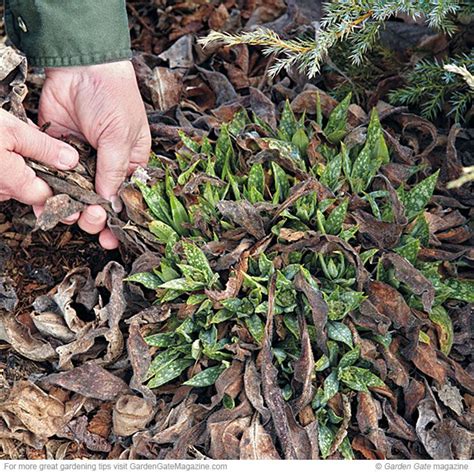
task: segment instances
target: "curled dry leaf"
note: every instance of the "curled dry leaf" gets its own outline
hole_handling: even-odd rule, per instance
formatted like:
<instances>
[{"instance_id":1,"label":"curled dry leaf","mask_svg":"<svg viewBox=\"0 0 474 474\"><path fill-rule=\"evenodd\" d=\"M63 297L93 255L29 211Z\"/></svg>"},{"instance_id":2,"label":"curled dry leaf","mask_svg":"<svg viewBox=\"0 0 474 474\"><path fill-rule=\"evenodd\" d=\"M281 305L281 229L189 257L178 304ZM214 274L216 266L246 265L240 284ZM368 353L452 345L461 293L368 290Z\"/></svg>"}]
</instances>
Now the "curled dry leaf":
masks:
<instances>
[{"instance_id":1,"label":"curled dry leaf","mask_svg":"<svg viewBox=\"0 0 474 474\"><path fill-rule=\"evenodd\" d=\"M408 330L414 323L414 318L408 305L401 294L393 287L379 281L370 281L367 286L367 292L369 296L369 300L373 303L377 310L391 320L395 328L403 328L403 330Z\"/></svg>"},{"instance_id":2,"label":"curled dry leaf","mask_svg":"<svg viewBox=\"0 0 474 474\"><path fill-rule=\"evenodd\" d=\"M284 401L281 389L275 382L277 375L277 370L273 364L272 346L275 290L275 278L272 278L269 292L267 320L265 328L265 335L261 355L261 361L262 383L264 399L270 411L272 418L275 431L279 439L286 459L310 459L313 452L307 433L296 421L288 404Z\"/></svg>"},{"instance_id":3,"label":"curled dry leaf","mask_svg":"<svg viewBox=\"0 0 474 474\"><path fill-rule=\"evenodd\" d=\"M130 436L134 434L138 431L143 430L153 417L154 409L151 401L132 395L122 395L115 403L113 411L113 431L116 436Z\"/></svg>"},{"instance_id":4,"label":"curled dry leaf","mask_svg":"<svg viewBox=\"0 0 474 474\"><path fill-rule=\"evenodd\" d=\"M252 87L249 88L250 96L250 108L256 115L258 117L268 124L272 129L276 128L277 121L276 116L276 112L274 104L258 89Z\"/></svg>"},{"instance_id":5,"label":"curled dry leaf","mask_svg":"<svg viewBox=\"0 0 474 474\"><path fill-rule=\"evenodd\" d=\"M313 322L316 329L316 335L318 348L324 353L327 354L327 330L326 326L328 317L328 305L324 300L320 291L319 291L309 284L303 274L299 273L295 280L295 288L304 293L311 308Z\"/></svg>"},{"instance_id":6,"label":"curled dry leaf","mask_svg":"<svg viewBox=\"0 0 474 474\"><path fill-rule=\"evenodd\" d=\"M0 310L4 310L8 312L13 312L16 307L18 303L18 298L15 290L14 283L11 279L6 277L0 276Z\"/></svg>"},{"instance_id":7,"label":"curled dry leaf","mask_svg":"<svg viewBox=\"0 0 474 474\"><path fill-rule=\"evenodd\" d=\"M303 315L299 311L298 314L299 329L301 336L301 351L300 356L294 365L294 374L292 384L296 394L300 394L291 404L295 416L305 407L310 403L313 398L315 389L312 384L314 372L314 357L312 349L306 321Z\"/></svg>"},{"instance_id":8,"label":"curled dry leaf","mask_svg":"<svg viewBox=\"0 0 474 474\"><path fill-rule=\"evenodd\" d=\"M406 419L410 419L415 412L419 403L425 396L425 387L423 383L413 378L404 390L405 416Z\"/></svg>"},{"instance_id":9,"label":"curled dry leaf","mask_svg":"<svg viewBox=\"0 0 474 474\"><path fill-rule=\"evenodd\" d=\"M17 117L24 121L28 120L22 103L27 93L27 88L25 84L28 69L26 58L15 49L9 46L0 45L0 82L7 82L5 91L2 86L0 97L0 108L8 106L10 112Z\"/></svg>"},{"instance_id":10,"label":"curled dry leaf","mask_svg":"<svg viewBox=\"0 0 474 474\"><path fill-rule=\"evenodd\" d=\"M52 397L31 382L25 381L19 381L12 389L7 400L0 405L0 412L3 416L4 412L8 412L16 416L24 426L25 429L42 438L48 438L55 435L68 421L65 405L54 397Z\"/></svg>"},{"instance_id":11,"label":"curled dry leaf","mask_svg":"<svg viewBox=\"0 0 474 474\"><path fill-rule=\"evenodd\" d=\"M438 383L442 384L446 381L447 373L446 367L438 358L435 350L431 344L429 345L422 343L417 345L412 361L420 371L436 380Z\"/></svg>"},{"instance_id":12,"label":"curled dry leaf","mask_svg":"<svg viewBox=\"0 0 474 474\"><path fill-rule=\"evenodd\" d=\"M244 378L244 385L245 393L249 401L262 417L263 424L266 425L269 420L271 415L267 407L265 406L261 391L261 386L262 382L261 377L253 360L252 359L248 359L245 369Z\"/></svg>"},{"instance_id":13,"label":"curled dry leaf","mask_svg":"<svg viewBox=\"0 0 474 474\"><path fill-rule=\"evenodd\" d=\"M240 459L247 460L272 460L281 459L276 449L271 437L260 423L258 417L254 417L249 427L244 432L240 441Z\"/></svg>"},{"instance_id":14,"label":"curled dry leaf","mask_svg":"<svg viewBox=\"0 0 474 474\"><path fill-rule=\"evenodd\" d=\"M244 252L240 258L239 262L233 270L226 284L226 288L222 291L210 290L205 290L206 295L213 301L218 302L230 298L236 297L241 288L244 278L244 273L246 273L248 269L248 264L249 252Z\"/></svg>"},{"instance_id":15,"label":"curled dry leaf","mask_svg":"<svg viewBox=\"0 0 474 474\"><path fill-rule=\"evenodd\" d=\"M448 381L444 385L440 386L437 390L439 398L445 406L450 408L456 415L461 416L464 410L463 401L459 388L453 385Z\"/></svg>"},{"instance_id":16,"label":"curled dry leaf","mask_svg":"<svg viewBox=\"0 0 474 474\"><path fill-rule=\"evenodd\" d=\"M421 296L424 310L429 312L431 309L433 304L435 293L433 286L429 280L407 260L403 257L394 253L388 253L383 256L383 261L392 264L394 268L396 278L407 285L415 294Z\"/></svg>"},{"instance_id":17,"label":"curled dry leaf","mask_svg":"<svg viewBox=\"0 0 474 474\"><path fill-rule=\"evenodd\" d=\"M56 385L87 397L106 401L109 400L115 400L121 393L125 393L129 391L128 385L122 380L96 364L95 362L87 362L81 366L68 371L49 375L41 380L42 385L49 384Z\"/></svg>"},{"instance_id":18,"label":"curled dry leaf","mask_svg":"<svg viewBox=\"0 0 474 474\"><path fill-rule=\"evenodd\" d=\"M33 336L28 328L22 324L11 314L0 311L0 339L5 341L11 344L12 348L20 354L28 359L36 361L53 360L58 356L50 343Z\"/></svg>"},{"instance_id":19,"label":"curled dry leaf","mask_svg":"<svg viewBox=\"0 0 474 474\"><path fill-rule=\"evenodd\" d=\"M385 401L383 403L383 411L387 419L389 427L388 433L396 436L396 437L410 441L416 441L417 437L413 428L405 419L396 412L390 404Z\"/></svg>"},{"instance_id":20,"label":"curled dry leaf","mask_svg":"<svg viewBox=\"0 0 474 474\"><path fill-rule=\"evenodd\" d=\"M217 207L221 214L236 224L243 227L249 234L259 240L265 237L265 227L262 218L256 208L252 204L245 200L242 200L237 202L229 201L222 201L217 204Z\"/></svg>"},{"instance_id":21,"label":"curled dry leaf","mask_svg":"<svg viewBox=\"0 0 474 474\"><path fill-rule=\"evenodd\" d=\"M245 416L229 420L210 423L208 423L208 430L211 442L210 455L213 459L239 459L240 455L240 447L241 439L251 423L251 416Z\"/></svg>"},{"instance_id":22,"label":"curled dry leaf","mask_svg":"<svg viewBox=\"0 0 474 474\"><path fill-rule=\"evenodd\" d=\"M416 423L416 432L431 459L471 459L472 454L473 440L472 434L453 420L448 418L440 419L435 406L435 402L429 397L421 401L418 406L419 417Z\"/></svg>"},{"instance_id":23,"label":"curled dry leaf","mask_svg":"<svg viewBox=\"0 0 474 474\"><path fill-rule=\"evenodd\" d=\"M146 379L146 375L151 362L151 357L149 348L142 336L140 330L138 323L132 321L129 331L129 336L127 342L127 349L128 355L133 371L133 375L129 385L132 390L136 390L142 394L149 404L153 405L156 401L156 397L150 389L143 384Z\"/></svg>"},{"instance_id":24,"label":"curled dry leaf","mask_svg":"<svg viewBox=\"0 0 474 474\"><path fill-rule=\"evenodd\" d=\"M42 213L38 218L36 223L35 230L40 230L47 231L52 229L63 220L76 213L84 210L85 206L84 204L73 199L69 195L63 194L58 194L47 199Z\"/></svg>"},{"instance_id":25,"label":"curled dry leaf","mask_svg":"<svg viewBox=\"0 0 474 474\"><path fill-rule=\"evenodd\" d=\"M204 407L207 409L211 409L218 405L226 395L230 396L234 400L242 389L243 383L241 375L243 371L243 363L237 360L234 360L229 367L222 372L215 383L217 393L211 399L211 404Z\"/></svg>"},{"instance_id":26,"label":"curled dry leaf","mask_svg":"<svg viewBox=\"0 0 474 474\"><path fill-rule=\"evenodd\" d=\"M88 429L88 420L86 416L81 416L69 422L62 433L64 437L68 437L72 440L80 443L84 443L88 450L95 452L107 452L111 451L111 444L106 440L100 436L94 433L91 433Z\"/></svg>"},{"instance_id":27,"label":"curled dry leaf","mask_svg":"<svg viewBox=\"0 0 474 474\"><path fill-rule=\"evenodd\" d=\"M370 393L363 392L359 392L358 395L357 419L360 431L360 432L370 440L376 448L379 453L386 457L388 449L388 444L384 432L379 426L379 421L382 417L382 413L380 405L372 396Z\"/></svg>"},{"instance_id":28,"label":"curled dry leaf","mask_svg":"<svg viewBox=\"0 0 474 474\"><path fill-rule=\"evenodd\" d=\"M63 318L59 315L53 312L37 313L33 312L31 318L35 326L42 335L54 337L65 343L70 342L75 339L75 335L67 326Z\"/></svg>"},{"instance_id":29,"label":"curled dry leaf","mask_svg":"<svg viewBox=\"0 0 474 474\"><path fill-rule=\"evenodd\" d=\"M371 215L361 210L358 210L352 214L359 227L364 248L372 248L377 247L383 249L390 249L396 246L398 243L403 230L403 226L399 224L383 222L376 219Z\"/></svg>"},{"instance_id":30,"label":"curled dry leaf","mask_svg":"<svg viewBox=\"0 0 474 474\"><path fill-rule=\"evenodd\" d=\"M151 99L155 109L161 111L165 112L179 104L183 88L183 77L181 73L162 67L155 67L147 85L150 89Z\"/></svg>"}]
</instances>

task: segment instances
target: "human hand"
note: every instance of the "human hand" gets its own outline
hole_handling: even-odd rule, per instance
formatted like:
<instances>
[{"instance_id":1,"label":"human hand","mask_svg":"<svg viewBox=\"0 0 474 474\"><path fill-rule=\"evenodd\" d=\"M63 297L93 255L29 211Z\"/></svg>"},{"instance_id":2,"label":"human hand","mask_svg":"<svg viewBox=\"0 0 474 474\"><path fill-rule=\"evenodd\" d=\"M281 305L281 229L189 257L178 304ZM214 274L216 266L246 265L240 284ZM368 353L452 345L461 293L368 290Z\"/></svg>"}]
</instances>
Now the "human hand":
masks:
<instances>
[{"instance_id":1,"label":"human hand","mask_svg":"<svg viewBox=\"0 0 474 474\"><path fill-rule=\"evenodd\" d=\"M0 201L15 199L23 203L37 206L41 206L53 193L45 181L36 176L35 172L26 163L23 157L27 157L61 170L68 170L73 168L77 165L79 158L77 151L67 144L49 136L39 130L36 126L25 123L4 110L0 109Z\"/></svg>"},{"instance_id":2,"label":"human hand","mask_svg":"<svg viewBox=\"0 0 474 474\"><path fill-rule=\"evenodd\" d=\"M126 176L134 171L137 167L146 165L151 147L151 138L144 105L140 96L133 67L129 60L107 64L64 68L46 68L46 79L41 96L39 110L39 124L50 123L47 133L55 137L67 135L76 135L91 144L97 151L96 190L102 197L109 200L113 199ZM118 241L110 230L106 228L106 211L100 206L89 206L82 214L73 216L69 222L76 220L82 229L92 234L100 233L99 240L103 247L109 249L117 247ZM42 207L36 207L35 212L40 213Z\"/></svg>"}]
</instances>

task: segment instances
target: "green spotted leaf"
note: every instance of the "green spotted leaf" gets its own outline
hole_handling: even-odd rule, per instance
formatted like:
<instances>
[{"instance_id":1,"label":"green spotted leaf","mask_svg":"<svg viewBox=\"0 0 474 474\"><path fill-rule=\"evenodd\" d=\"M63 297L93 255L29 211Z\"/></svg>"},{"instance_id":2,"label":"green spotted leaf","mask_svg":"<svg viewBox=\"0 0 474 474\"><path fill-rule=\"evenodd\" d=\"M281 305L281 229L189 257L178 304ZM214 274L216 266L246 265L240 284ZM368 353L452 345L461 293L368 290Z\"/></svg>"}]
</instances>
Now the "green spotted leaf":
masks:
<instances>
[{"instance_id":1,"label":"green spotted leaf","mask_svg":"<svg viewBox=\"0 0 474 474\"><path fill-rule=\"evenodd\" d=\"M326 220L325 227L326 232L330 234L336 235L340 232L343 223L346 217L349 201L348 199L344 199L331 213Z\"/></svg>"},{"instance_id":2,"label":"green spotted leaf","mask_svg":"<svg viewBox=\"0 0 474 474\"><path fill-rule=\"evenodd\" d=\"M172 219L172 225L175 230L181 235L186 235L189 233L185 225L190 222L189 216L184 206L176 196L173 189L173 183L168 170L167 170L165 178L165 185L166 193L168 197L171 211Z\"/></svg>"},{"instance_id":3,"label":"green spotted leaf","mask_svg":"<svg viewBox=\"0 0 474 474\"><path fill-rule=\"evenodd\" d=\"M289 100L286 100L284 108L282 112L280 122L278 128L278 134L280 139L286 141L290 142L296 131L298 126L298 123L290 104Z\"/></svg>"},{"instance_id":4,"label":"green spotted leaf","mask_svg":"<svg viewBox=\"0 0 474 474\"><path fill-rule=\"evenodd\" d=\"M149 345L155 347L160 347L165 348L169 347L174 344L175 340L175 335L171 332L166 332L164 333L160 333L148 336L144 338L145 342Z\"/></svg>"},{"instance_id":5,"label":"green spotted leaf","mask_svg":"<svg viewBox=\"0 0 474 474\"><path fill-rule=\"evenodd\" d=\"M142 273L137 273L128 277L123 280L125 281L139 283L148 289L155 290L160 287L162 283L161 279L156 275L150 272L140 272Z\"/></svg>"},{"instance_id":6,"label":"green spotted leaf","mask_svg":"<svg viewBox=\"0 0 474 474\"><path fill-rule=\"evenodd\" d=\"M259 344L263 341L265 329L264 325L260 317L255 314L244 319L244 320L247 327L249 331L252 336Z\"/></svg>"},{"instance_id":7,"label":"green spotted leaf","mask_svg":"<svg viewBox=\"0 0 474 474\"><path fill-rule=\"evenodd\" d=\"M132 181L138 186L147 205L154 216L161 221L169 225L173 224L170 207L167 200L164 197L164 191L160 185L160 182L151 187L148 186L139 180Z\"/></svg>"},{"instance_id":8,"label":"green spotted leaf","mask_svg":"<svg viewBox=\"0 0 474 474\"><path fill-rule=\"evenodd\" d=\"M171 280L164 283L160 284L158 288L164 289L173 290L184 292L190 292L199 290L204 288L205 284L201 282L197 282L184 278L176 278L178 279Z\"/></svg>"},{"instance_id":9,"label":"green spotted leaf","mask_svg":"<svg viewBox=\"0 0 474 474\"><path fill-rule=\"evenodd\" d=\"M338 379L351 389L358 391L367 392L370 387L384 387L385 385L383 381L368 369L352 366L340 368L338 371Z\"/></svg>"},{"instance_id":10,"label":"green spotted leaf","mask_svg":"<svg viewBox=\"0 0 474 474\"><path fill-rule=\"evenodd\" d=\"M244 109L240 109L234 116L230 124L228 129L230 134L236 137L243 132L246 126L249 122L249 117L247 111Z\"/></svg>"},{"instance_id":11,"label":"green spotted leaf","mask_svg":"<svg viewBox=\"0 0 474 474\"><path fill-rule=\"evenodd\" d=\"M270 138L262 138L262 142L266 144L270 150L277 150L283 158L287 158L295 162L295 163L301 170L306 171L306 165L304 161L301 157L298 147L291 142L284 142L286 141Z\"/></svg>"},{"instance_id":12,"label":"green spotted leaf","mask_svg":"<svg viewBox=\"0 0 474 474\"><path fill-rule=\"evenodd\" d=\"M351 332L348 326L343 323L335 321L331 321L327 323L328 337L334 341L343 342L351 348L353 347L353 343L352 336Z\"/></svg>"},{"instance_id":13,"label":"green spotted leaf","mask_svg":"<svg viewBox=\"0 0 474 474\"><path fill-rule=\"evenodd\" d=\"M421 245L428 246L430 237L429 227L426 219L422 213L416 219L410 233L410 236L420 241Z\"/></svg>"},{"instance_id":14,"label":"green spotted leaf","mask_svg":"<svg viewBox=\"0 0 474 474\"><path fill-rule=\"evenodd\" d=\"M180 352L175 346L159 352L155 357L151 363L148 369L147 376L148 379L153 376L160 368L170 364L172 362L180 357Z\"/></svg>"},{"instance_id":15,"label":"green spotted leaf","mask_svg":"<svg viewBox=\"0 0 474 474\"><path fill-rule=\"evenodd\" d=\"M374 334L370 337L379 343L386 349L388 349L393 339L390 333L384 334L386 335Z\"/></svg>"},{"instance_id":16,"label":"green spotted leaf","mask_svg":"<svg viewBox=\"0 0 474 474\"><path fill-rule=\"evenodd\" d=\"M159 366L155 372L153 378L146 384L150 388L156 388L165 384L173 380L179 376L185 370L193 364L194 360L191 358L178 358L165 364Z\"/></svg>"},{"instance_id":17,"label":"green spotted leaf","mask_svg":"<svg viewBox=\"0 0 474 474\"><path fill-rule=\"evenodd\" d=\"M368 186L369 182L369 178L372 177L371 169L372 169L374 165L372 162L372 152L366 144L358 155L353 165L351 175L351 181L352 189L355 193L359 193L366 190ZM380 165L376 166L377 170Z\"/></svg>"},{"instance_id":18,"label":"green spotted leaf","mask_svg":"<svg viewBox=\"0 0 474 474\"><path fill-rule=\"evenodd\" d=\"M247 191L248 197L250 202L255 203L264 200L265 184L265 178L263 166L259 162L251 166L248 176L247 183Z\"/></svg>"},{"instance_id":19,"label":"green spotted leaf","mask_svg":"<svg viewBox=\"0 0 474 474\"><path fill-rule=\"evenodd\" d=\"M321 183L325 185L332 190L335 191L340 187L340 180L342 169L342 154L338 154L329 160L328 161L320 177Z\"/></svg>"},{"instance_id":20,"label":"green spotted leaf","mask_svg":"<svg viewBox=\"0 0 474 474\"><path fill-rule=\"evenodd\" d=\"M366 141L363 148L352 165L351 178L352 187L354 192L358 193L366 190L372 179L377 173L381 165L389 162L389 156L387 147L384 138L377 111L374 107L372 111L368 128Z\"/></svg>"},{"instance_id":21,"label":"green spotted leaf","mask_svg":"<svg viewBox=\"0 0 474 474\"><path fill-rule=\"evenodd\" d=\"M189 296L186 302L186 304L191 306L200 304L207 300L207 296L204 294L194 294Z\"/></svg>"},{"instance_id":22,"label":"green spotted leaf","mask_svg":"<svg viewBox=\"0 0 474 474\"><path fill-rule=\"evenodd\" d=\"M198 159L184 171L180 174L177 180L178 184L182 186L183 186L188 182L198 165L200 164L201 160Z\"/></svg>"},{"instance_id":23,"label":"green spotted leaf","mask_svg":"<svg viewBox=\"0 0 474 474\"><path fill-rule=\"evenodd\" d=\"M233 410L235 407L235 401L229 394L225 393L222 401L224 408L228 409L229 410Z\"/></svg>"},{"instance_id":24,"label":"green spotted leaf","mask_svg":"<svg viewBox=\"0 0 474 474\"><path fill-rule=\"evenodd\" d=\"M154 269L154 273L163 281L161 282L165 282L176 279L180 277L179 273L174 269L172 265L170 265L167 261L163 259L159 268L160 269Z\"/></svg>"},{"instance_id":25,"label":"green spotted leaf","mask_svg":"<svg viewBox=\"0 0 474 474\"><path fill-rule=\"evenodd\" d=\"M217 140L215 148L216 160L216 170L221 174L221 178L224 179L228 176L225 175L230 171L230 165L233 160L234 156L234 151L229 131L229 127L227 124L223 124L220 130L218 139Z\"/></svg>"},{"instance_id":26,"label":"green spotted leaf","mask_svg":"<svg viewBox=\"0 0 474 474\"><path fill-rule=\"evenodd\" d=\"M233 313L225 309L221 309L214 313L211 318L208 322L210 324L218 324L222 322L226 321L232 318L233 317Z\"/></svg>"},{"instance_id":27,"label":"green spotted leaf","mask_svg":"<svg viewBox=\"0 0 474 474\"><path fill-rule=\"evenodd\" d=\"M424 210L432 196L436 185L439 173L439 170L416 185L411 190L405 191L401 186L397 191L398 195L401 202L404 206L407 219L411 220Z\"/></svg>"},{"instance_id":28,"label":"green spotted leaf","mask_svg":"<svg viewBox=\"0 0 474 474\"><path fill-rule=\"evenodd\" d=\"M205 284L206 282L206 277L201 271L194 267L190 265L182 264L178 264L177 266L186 280L191 281L193 281Z\"/></svg>"},{"instance_id":29,"label":"green spotted leaf","mask_svg":"<svg viewBox=\"0 0 474 474\"><path fill-rule=\"evenodd\" d=\"M310 143L310 139L308 135L303 127L299 127L296 131L293 136L291 141L298 149L301 155L304 156L306 155L308 147Z\"/></svg>"},{"instance_id":30,"label":"green spotted leaf","mask_svg":"<svg viewBox=\"0 0 474 474\"><path fill-rule=\"evenodd\" d=\"M220 366L211 367L204 370L200 372L194 376L190 379L184 382L183 385L195 387L205 387L213 385L221 374L225 369L225 365L218 365Z\"/></svg>"},{"instance_id":31,"label":"green spotted leaf","mask_svg":"<svg viewBox=\"0 0 474 474\"><path fill-rule=\"evenodd\" d=\"M334 109L331 113L329 117L327 125L324 129L324 133L329 141L332 143L339 143L346 134L347 120L348 112L350 104L352 94L350 92Z\"/></svg>"},{"instance_id":32,"label":"green spotted leaf","mask_svg":"<svg viewBox=\"0 0 474 474\"><path fill-rule=\"evenodd\" d=\"M346 460L350 460L355 459L355 456L348 436L346 436L340 446L338 450Z\"/></svg>"},{"instance_id":33,"label":"green spotted leaf","mask_svg":"<svg viewBox=\"0 0 474 474\"><path fill-rule=\"evenodd\" d=\"M358 292L351 290L342 290L341 287L337 287L329 296L323 292L323 295L328 305L328 318L333 321L343 319L348 313L357 309L366 297L362 292Z\"/></svg>"},{"instance_id":34,"label":"green spotted leaf","mask_svg":"<svg viewBox=\"0 0 474 474\"><path fill-rule=\"evenodd\" d=\"M288 177L282 167L273 161L271 165L272 167L275 190L273 201L276 205L277 204L284 201L288 197L290 188L290 183Z\"/></svg>"},{"instance_id":35,"label":"green spotted leaf","mask_svg":"<svg viewBox=\"0 0 474 474\"><path fill-rule=\"evenodd\" d=\"M330 364L329 357L328 359L327 355L323 354L315 363L315 371L318 372L322 371L328 368L329 368Z\"/></svg>"},{"instance_id":36,"label":"green spotted leaf","mask_svg":"<svg viewBox=\"0 0 474 474\"><path fill-rule=\"evenodd\" d=\"M173 245L175 243L179 240L179 236L172 227L168 225L161 221L156 220L149 223L149 229L156 237L159 243L164 244L169 244Z\"/></svg>"},{"instance_id":37,"label":"green spotted leaf","mask_svg":"<svg viewBox=\"0 0 474 474\"><path fill-rule=\"evenodd\" d=\"M454 335L453 328L453 324L451 319L446 310L441 306L435 306L429 314L430 320L435 324L437 332L439 344L441 350L444 354L449 355L452 347Z\"/></svg>"},{"instance_id":38,"label":"green spotted leaf","mask_svg":"<svg viewBox=\"0 0 474 474\"><path fill-rule=\"evenodd\" d=\"M328 457L331 451L331 448L335 439L335 436L332 430L324 424L320 424L318 427L318 439L321 456L324 459Z\"/></svg>"},{"instance_id":39,"label":"green spotted leaf","mask_svg":"<svg viewBox=\"0 0 474 474\"><path fill-rule=\"evenodd\" d=\"M450 298L470 303L474 303L474 280L458 279L452 278L445 280L444 284L451 291Z\"/></svg>"},{"instance_id":40,"label":"green spotted leaf","mask_svg":"<svg viewBox=\"0 0 474 474\"><path fill-rule=\"evenodd\" d=\"M319 387L312 402L312 407L315 409L325 406L329 400L337 394L339 390L339 382L336 371L332 371L326 378L323 384L323 388Z\"/></svg>"},{"instance_id":41,"label":"green spotted leaf","mask_svg":"<svg viewBox=\"0 0 474 474\"><path fill-rule=\"evenodd\" d=\"M425 343L425 344L429 345L431 344L431 340L430 337L425 331L421 330L420 329L418 338L419 342Z\"/></svg>"},{"instance_id":42,"label":"green spotted leaf","mask_svg":"<svg viewBox=\"0 0 474 474\"><path fill-rule=\"evenodd\" d=\"M201 144L195 140L186 135L182 130L179 130L178 133L180 138L183 143L187 148L195 153L199 153L199 152L201 148Z\"/></svg>"},{"instance_id":43,"label":"green spotted leaf","mask_svg":"<svg viewBox=\"0 0 474 474\"><path fill-rule=\"evenodd\" d=\"M182 241L182 246L188 265L200 271L204 276L206 283L211 283L214 277L214 273L210 267L209 262L207 258L200 248L196 245L186 241Z\"/></svg>"},{"instance_id":44,"label":"green spotted leaf","mask_svg":"<svg viewBox=\"0 0 474 474\"><path fill-rule=\"evenodd\" d=\"M359 359L360 355L360 348L361 347L357 346L351 350L346 353L341 359L338 366L340 368L342 368L354 365L357 360Z\"/></svg>"},{"instance_id":45,"label":"green spotted leaf","mask_svg":"<svg viewBox=\"0 0 474 474\"><path fill-rule=\"evenodd\" d=\"M415 265L421 245L419 239L409 238L406 243L394 249L395 252L408 260L411 264Z\"/></svg>"}]
</instances>

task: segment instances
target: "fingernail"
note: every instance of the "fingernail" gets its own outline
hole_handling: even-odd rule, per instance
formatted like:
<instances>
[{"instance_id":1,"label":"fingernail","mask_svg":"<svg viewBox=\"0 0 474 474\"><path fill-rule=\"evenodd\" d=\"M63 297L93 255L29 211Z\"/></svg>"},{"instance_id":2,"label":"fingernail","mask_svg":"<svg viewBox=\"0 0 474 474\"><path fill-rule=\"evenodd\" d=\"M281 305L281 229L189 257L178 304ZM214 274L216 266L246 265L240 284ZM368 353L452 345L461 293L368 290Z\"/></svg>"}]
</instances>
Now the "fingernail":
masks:
<instances>
[{"instance_id":1,"label":"fingernail","mask_svg":"<svg viewBox=\"0 0 474 474\"><path fill-rule=\"evenodd\" d=\"M111 203L112 208L114 212L118 213L122 211L123 207L122 202L119 196L115 195L113 196L111 196L109 200Z\"/></svg>"},{"instance_id":2,"label":"fingernail","mask_svg":"<svg viewBox=\"0 0 474 474\"><path fill-rule=\"evenodd\" d=\"M59 163L61 167L67 168L71 168L75 166L78 160L78 157L77 152L73 149L69 147L63 147L60 152L59 155Z\"/></svg>"},{"instance_id":3,"label":"fingernail","mask_svg":"<svg viewBox=\"0 0 474 474\"><path fill-rule=\"evenodd\" d=\"M88 209L86 215L86 219L89 223L94 224L100 219L104 216L103 215L101 208L97 208L93 207Z\"/></svg>"}]
</instances>

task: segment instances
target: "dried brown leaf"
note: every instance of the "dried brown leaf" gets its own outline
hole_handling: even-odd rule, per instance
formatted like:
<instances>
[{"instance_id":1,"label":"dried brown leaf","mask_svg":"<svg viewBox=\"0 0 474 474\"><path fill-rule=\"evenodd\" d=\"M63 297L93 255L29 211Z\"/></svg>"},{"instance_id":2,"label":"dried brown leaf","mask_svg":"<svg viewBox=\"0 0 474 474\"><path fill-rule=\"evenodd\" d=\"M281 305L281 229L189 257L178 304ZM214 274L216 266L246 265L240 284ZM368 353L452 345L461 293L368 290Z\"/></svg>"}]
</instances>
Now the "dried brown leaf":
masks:
<instances>
[{"instance_id":1,"label":"dried brown leaf","mask_svg":"<svg viewBox=\"0 0 474 474\"><path fill-rule=\"evenodd\" d=\"M272 460L281 459L275 447L271 437L260 423L255 416L251 424L244 432L240 441L240 459L247 460Z\"/></svg>"},{"instance_id":2,"label":"dried brown leaf","mask_svg":"<svg viewBox=\"0 0 474 474\"><path fill-rule=\"evenodd\" d=\"M121 394L129 391L128 385L122 380L96 364L93 360L69 371L55 374L51 374L41 380L42 384L52 384L80 394L87 397L106 401L109 400L114 400Z\"/></svg>"}]
</instances>

